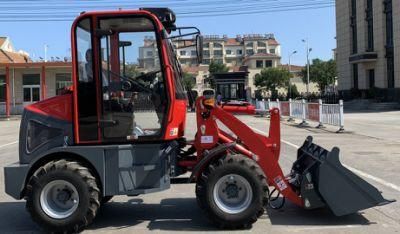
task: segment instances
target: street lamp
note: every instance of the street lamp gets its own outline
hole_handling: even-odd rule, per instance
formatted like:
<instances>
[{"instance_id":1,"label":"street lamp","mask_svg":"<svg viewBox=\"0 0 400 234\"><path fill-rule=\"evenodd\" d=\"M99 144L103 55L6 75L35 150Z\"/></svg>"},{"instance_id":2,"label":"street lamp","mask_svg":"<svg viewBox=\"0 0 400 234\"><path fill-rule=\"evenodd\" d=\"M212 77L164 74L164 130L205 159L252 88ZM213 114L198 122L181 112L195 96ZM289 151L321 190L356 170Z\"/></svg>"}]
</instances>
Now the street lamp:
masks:
<instances>
[{"instance_id":1,"label":"street lamp","mask_svg":"<svg viewBox=\"0 0 400 234\"><path fill-rule=\"evenodd\" d=\"M291 76L291 58L295 53L296 55L297 51L293 51L293 52L289 54L289 58L288 67L289 73ZM292 97L291 92L291 77L289 77L289 98L291 98Z\"/></svg>"},{"instance_id":2,"label":"street lamp","mask_svg":"<svg viewBox=\"0 0 400 234\"><path fill-rule=\"evenodd\" d=\"M309 48L309 44L308 39L303 39L302 42L305 43L306 43L306 47L307 61L307 82L306 87L307 93L307 97L309 97L309 88L310 72L310 68L309 55L312 50L312 48Z\"/></svg>"}]
</instances>

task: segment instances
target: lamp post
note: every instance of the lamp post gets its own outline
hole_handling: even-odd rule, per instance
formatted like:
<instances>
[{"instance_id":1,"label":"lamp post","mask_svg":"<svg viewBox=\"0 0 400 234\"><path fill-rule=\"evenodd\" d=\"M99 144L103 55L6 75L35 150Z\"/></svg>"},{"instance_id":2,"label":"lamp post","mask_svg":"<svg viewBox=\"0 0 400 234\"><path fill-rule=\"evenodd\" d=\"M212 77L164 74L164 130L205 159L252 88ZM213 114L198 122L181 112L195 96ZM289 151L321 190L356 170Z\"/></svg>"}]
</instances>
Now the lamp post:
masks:
<instances>
[{"instance_id":1,"label":"lamp post","mask_svg":"<svg viewBox=\"0 0 400 234\"><path fill-rule=\"evenodd\" d=\"M292 56L297 53L297 51L293 51L293 52L289 54L289 58L288 65L289 74L291 75L291 56ZM289 77L289 98L291 98L292 97L291 92L291 77Z\"/></svg>"},{"instance_id":2,"label":"lamp post","mask_svg":"<svg viewBox=\"0 0 400 234\"><path fill-rule=\"evenodd\" d=\"M309 48L309 43L308 39L303 39L302 42L306 43L306 47L307 63L307 82L306 87L307 95L307 99L309 96L309 88L310 72L310 66L309 55L312 50L312 48Z\"/></svg>"}]
</instances>

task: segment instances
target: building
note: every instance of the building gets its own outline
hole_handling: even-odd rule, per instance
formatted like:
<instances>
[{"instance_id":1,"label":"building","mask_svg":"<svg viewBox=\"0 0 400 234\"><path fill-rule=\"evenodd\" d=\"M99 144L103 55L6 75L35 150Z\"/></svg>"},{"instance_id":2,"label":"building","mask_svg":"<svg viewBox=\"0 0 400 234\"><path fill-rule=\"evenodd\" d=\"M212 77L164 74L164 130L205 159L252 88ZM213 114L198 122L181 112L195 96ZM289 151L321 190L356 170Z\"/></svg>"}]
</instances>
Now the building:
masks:
<instances>
[{"instance_id":1,"label":"building","mask_svg":"<svg viewBox=\"0 0 400 234\"><path fill-rule=\"evenodd\" d=\"M26 52L20 51L16 52L9 38L0 38L0 115L21 114L24 106L43 99L57 95L57 91L72 84L71 69L72 66L70 62L50 62L46 63L42 62L32 62Z\"/></svg>"},{"instance_id":2,"label":"building","mask_svg":"<svg viewBox=\"0 0 400 234\"><path fill-rule=\"evenodd\" d=\"M225 85L223 89L227 91L226 84L233 80L227 77L235 76L236 82L231 87L237 87L238 97L246 99L255 98L254 76L264 68L280 66L281 56L281 47L275 38L273 34L247 34L245 35L238 35L234 38L230 38L225 35L221 36L215 35L205 35L203 43L203 65L197 65L197 54L194 46L190 47L182 48L184 44L189 45L193 44L195 40L176 41L174 43L177 49L177 55L180 62L182 64L183 70L192 74L196 77L196 84L195 88L200 94L204 89L209 88L203 79L208 76L208 65L212 61L225 64L230 68L230 72L238 72L235 74L220 74L218 82ZM153 58L157 48L154 42L154 38L146 38L142 47L139 48L140 54L141 67L151 67L154 63ZM232 90L232 94L228 97L234 97ZM224 77L228 80L223 81Z\"/></svg>"},{"instance_id":3,"label":"building","mask_svg":"<svg viewBox=\"0 0 400 234\"><path fill-rule=\"evenodd\" d=\"M371 94L371 90L378 92L382 99L389 100L400 100L400 1L396 0L336 0L337 54L338 78L338 88L345 98L366 97Z\"/></svg>"},{"instance_id":4,"label":"building","mask_svg":"<svg viewBox=\"0 0 400 234\"><path fill-rule=\"evenodd\" d=\"M246 58L258 54L259 56L267 55L266 59L271 59L273 61L280 60L281 49L273 34L267 34L263 35L259 34L252 34L248 35L238 35L234 38L230 38L225 35L221 37L217 35L204 35L203 55L204 53L203 64L208 64L212 61L219 63L223 63L229 66L241 66ZM178 57L182 65L192 66L193 65L197 65L196 56L196 52L194 47L188 47L188 48L178 49ZM181 44L175 43L178 48Z\"/></svg>"}]
</instances>

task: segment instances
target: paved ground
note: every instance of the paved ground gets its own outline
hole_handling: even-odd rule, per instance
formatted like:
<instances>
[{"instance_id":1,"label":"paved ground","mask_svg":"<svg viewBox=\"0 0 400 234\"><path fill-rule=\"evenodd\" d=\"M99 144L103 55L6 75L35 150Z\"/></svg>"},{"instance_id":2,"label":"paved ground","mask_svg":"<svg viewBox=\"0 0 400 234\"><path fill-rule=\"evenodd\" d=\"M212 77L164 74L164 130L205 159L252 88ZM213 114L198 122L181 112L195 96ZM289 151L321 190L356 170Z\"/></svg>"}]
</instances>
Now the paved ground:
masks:
<instances>
[{"instance_id":1,"label":"paved ground","mask_svg":"<svg viewBox=\"0 0 400 234\"><path fill-rule=\"evenodd\" d=\"M385 197L400 200L400 179L398 169L400 162L400 142L399 125L396 120L400 112L389 112L376 114L346 114L346 133L338 134L332 133L331 129L299 128L294 124L282 123L282 153L280 161L285 171L289 172L290 167L296 156L296 146L301 145L307 135L312 135L317 143L329 149L335 146L341 147L341 160L347 166L356 171L382 191ZM169 190L164 192L135 197L117 197L102 208L94 223L85 233L121 233L136 232L143 233L151 231L162 232L190 232L219 231L210 225L197 206L194 195L194 185L175 185ZM284 208L278 211L270 210L255 224L251 230L237 231L245 233L372 233L400 233L400 201L386 206L369 209L356 214L338 218L334 216L327 210L305 211L291 204L286 204ZM25 210L23 201L15 201L4 193L4 184L0 182L0 233L39 233L40 229L33 223ZM0 181L4 181L2 167L17 160L18 121L0 121ZM267 132L268 121L265 117L240 116L246 123L256 129ZM194 117L192 113L188 119L188 132L193 133ZM219 232L230 233L226 231Z\"/></svg>"}]
</instances>

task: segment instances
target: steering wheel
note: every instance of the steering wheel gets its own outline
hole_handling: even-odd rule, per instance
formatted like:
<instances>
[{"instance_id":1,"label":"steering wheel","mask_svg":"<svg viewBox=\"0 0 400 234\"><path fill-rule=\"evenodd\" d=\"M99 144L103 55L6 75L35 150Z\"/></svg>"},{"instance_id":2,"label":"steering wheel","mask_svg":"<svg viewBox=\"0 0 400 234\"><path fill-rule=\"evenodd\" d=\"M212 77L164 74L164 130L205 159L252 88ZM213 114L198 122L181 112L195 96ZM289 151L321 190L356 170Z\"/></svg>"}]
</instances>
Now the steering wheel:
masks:
<instances>
[{"instance_id":1,"label":"steering wheel","mask_svg":"<svg viewBox=\"0 0 400 234\"><path fill-rule=\"evenodd\" d=\"M156 70L138 76L134 78L129 77L125 77L121 75L118 76L125 82L122 82L122 90L125 91L133 91L134 87L138 87L138 88L147 92L152 93L153 91L148 85L142 84L139 80L151 82L156 78L156 74L162 71L160 70Z\"/></svg>"},{"instance_id":2,"label":"steering wheel","mask_svg":"<svg viewBox=\"0 0 400 234\"><path fill-rule=\"evenodd\" d=\"M157 70L153 71L150 72L146 73L145 73L134 78L136 79L145 80L143 81L148 81L152 82L154 80L157 73L161 72L161 70Z\"/></svg>"}]
</instances>

